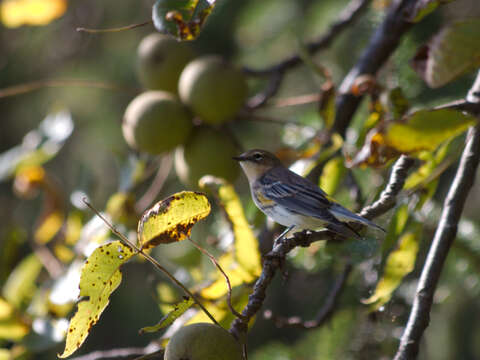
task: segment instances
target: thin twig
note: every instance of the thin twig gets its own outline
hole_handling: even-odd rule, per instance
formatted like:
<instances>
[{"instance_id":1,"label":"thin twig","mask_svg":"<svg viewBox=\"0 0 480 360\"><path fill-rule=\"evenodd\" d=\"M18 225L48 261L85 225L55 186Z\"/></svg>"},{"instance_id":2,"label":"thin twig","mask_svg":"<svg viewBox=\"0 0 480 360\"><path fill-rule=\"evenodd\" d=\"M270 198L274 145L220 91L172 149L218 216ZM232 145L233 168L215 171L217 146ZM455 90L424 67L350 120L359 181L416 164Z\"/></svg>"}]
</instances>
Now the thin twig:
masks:
<instances>
[{"instance_id":1,"label":"thin twig","mask_svg":"<svg viewBox=\"0 0 480 360\"><path fill-rule=\"evenodd\" d=\"M256 109L266 104L269 99L276 95L282 83L285 72L286 71L302 63L303 59L301 54L294 54L276 64L263 69L258 69L244 68L244 72L248 75L253 76L270 76L269 82L264 90L247 101L247 109ZM349 4L340 14L338 18L321 37L314 41L306 44L304 51L309 54L313 54L328 47L337 37L353 23L368 6L371 0L352 0Z\"/></svg>"},{"instance_id":2,"label":"thin twig","mask_svg":"<svg viewBox=\"0 0 480 360\"><path fill-rule=\"evenodd\" d=\"M253 113L251 114L247 114L241 113L238 118L242 120L249 121L263 122L268 123L280 125L293 125L301 127L309 127L309 125L306 125L299 122L288 120L284 120L276 118L269 116L261 115Z\"/></svg>"},{"instance_id":3,"label":"thin twig","mask_svg":"<svg viewBox=\"0 0 480 360\"><path fill-rule=\"evenodd\" d=\"M371 38L370 42L357 63L350 71L343 81L340 87L339 95L336 102L336 116L332 131L344 135L347 128L362 98L361 96L356 96L351 93L352 86L356 80L361 75L375 75L398 46L402 37L410 28L413 24L408 21L412 6L416 4L418 0L395 0L389 10L383 22L377 29Z\"/></svg>"},{"instance_id":4,"label":"thin twig","mask_svg":"<svg viewBox=\"0 0 480 360\"><path fill-rule=\"evenodd\" d=\"M455 176L444 203L442 213L419 280L411 312L397 352L394 359L399 360L415 359L419 351L420 341L425 330L429 326L431 308L435 291L448 253L457 233L458 225L468 194L474 183L476 172L480 159L480 125L469 129L466 140L466 144ZM475 82L467 97L467 101L480 103L480 70Z\"/></svg>"},{"instance_id":5,"label":"thin twig","mask_svg":"<svg viewBox=\"0 0 480 360\"><path fill-rule=\"evenodd\" d=\"M315 93L300 95L272 100L270 104L274 107L284 107L295 106L314 103L318 103L322 97L322 93Z\"/></svg>"},{"instance_id":6,"label":"thin twig","mask_svg":"<svg viewBox=\"0 0 480 360\"><path fill-rule=\"evenodd\" d=\"M72 360L96 360L112 358L116 359L126 357L149 354L154 353L158 351L163 351L159 345L153 342L144 347L134 348L122 348L112 349L108 350L96 351L80 356L69 359ZM159 358L163 359L163 354Z\"/></svg>"},{"instance_id":7,"label":"thin twig","mask_svg":"<svg viewBox=\"0 0 480 360\"><path fill-rule=\"evenodd\" d=\"M78 32L93 33L105 33L118 32L125 31L148 25L154 22L150 20L145 22L137 24L133 24L121 27L105 29L93 29L89 28L79 27L75 30Z\"/></svg>"},{"instance_id":8,"label":"thin twig","mask_svg":"<svg viewBox=\"0 0 480 360\"><path fill-rule=\"evenodd\" d=\"M283 328L288 327L293 327L307 329L313 329L322 326L331 316L334 312L338 304L338 300L343 292L348 277L352 270L352 266L349 262L343 270L342 274L340 276L336 281L324 304L313 320L303 321L298 316L285 318L273 315L270 311L264 311L264 317L268 319L272 319L277 327Z\"/></svg>"},{"instance_id":9,"label":"thin twig","mask_svg":"<svg viewBox=\"0 0 480 360\"><path fill-rule=\"evenodd\" d=\"M167 179L173 164L173 157L171 153L170 153L162 157L160 164L154 179L150 186L140 199L136 202L135 207L135 211L140 214L152 203L157 196L161 190L164 184Z\"/></svg>"},{"instance_id":10,"label":"thin twig","mask_svg":"<svg viewBox=\"0 0 480 360\"><path fill-rule=\"evenodd\" d=\"M65 273L65 267L62 262L57 259L47 246L43 244L39 244L32 240L31 244L33 251L47 271L49 275L52 279L57 279Z\"/></svg>"},{"instance_id":11,"label":"thin twig","mask_svg":"<svg viewBox=\"0 0 480 360\"><path fill-rule=\"evenodd\" d=\"M217 325L219 325L215 319L192 292L187 288L178 280L165 268L156 260L148 254L144 252L141 248L139 248L129 240L121 233L96 209L90 204L86 198L84 198L83 201L110 229L121 241L132 249L139 253L143 256L153 265L164 274L181 289L189 296L195 301L195 302L213 322Z\"/></svg>"},{"instance_id":12,"label":"thin twig","mask_svg":"<svg viewBox=\"0 0 480 360\"><path fill-rule=\"evenodd\" d=\"M193 245L200 251L209 258L212 262L218 269L221 273L225 279L227 286L227 304L232 314L239 318L243 318L243 317L239 312L235 310L232 304L232 289L230 280L228 276L222 268L218 262L213 255L210 254L207 250L203 248L197 243L189 237L188 238Z\"/></svg>"},{"instance_id":13,"label":"thin twig","mask_svg":"<svg viewBox=\"0 0 480 360\"><path fill-rule=\"evenodd\" d=\"M339 15L336 21L332 23L326 32L316 40L306 44L305 49L308 54L313 54L320 50L327 48L339 35L351 25L368 6L371 0L352 0L349 4ZM276 64L263 69L255 69L245 68L244 70L248 75L257 76L264 76L283 72L296 66L302 63L302 56L298 54L294 54Z\"/></svg>"},{"instance_id":14,"label":"thin twig","mask_svg":"<svg viewBox=\"0 0 480 360\"><path fill-rule=\"evenodd\" d=\"M112 83L101 81L95 81L76 79L48 79L46 80L41 80L12 86L6 88L0 89L0 98L1 98L19 95L31 92L46 87L80 87L95 88L128 92L132 93L136 93L141 90L124 87Z\"/></svg>"},{"instance_id":15,"label":"thin twig","mask_svg":"<svg viewBox=\"0 0 480 360\"><path fill-rule=\"evenodd\" d=\"M392 174L386 187L377 201L373 204L364 208L361 212L360 215L368 219L371 219L385 213L396 205L396 196L402 189L409 170L414 165L414 159L404 155L402 155L395 163L392 169Z\"/></svg>"}]
</instances>

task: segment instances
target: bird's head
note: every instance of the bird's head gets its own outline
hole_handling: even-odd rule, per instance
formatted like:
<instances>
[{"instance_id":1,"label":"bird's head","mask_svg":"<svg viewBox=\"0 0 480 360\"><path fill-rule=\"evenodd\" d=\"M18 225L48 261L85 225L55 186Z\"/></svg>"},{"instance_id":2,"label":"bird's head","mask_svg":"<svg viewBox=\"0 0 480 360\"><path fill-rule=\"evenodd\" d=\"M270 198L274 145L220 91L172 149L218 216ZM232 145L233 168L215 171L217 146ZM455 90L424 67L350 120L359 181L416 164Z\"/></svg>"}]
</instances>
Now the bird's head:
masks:
<instances>
[{"instance_id":1,"label":"bird's head","mask_svg":"<svg viewBox=\"0 0 480 360\"><path fill-rule=\"evenodd\" d=\"M232 158L239 162L250 183L254 181L260 177L267 171L277 166L283 166L280 160L276 156L269 152L264 150L255 149L244 152L243 154Z\"/></svg>"}]
</instances>

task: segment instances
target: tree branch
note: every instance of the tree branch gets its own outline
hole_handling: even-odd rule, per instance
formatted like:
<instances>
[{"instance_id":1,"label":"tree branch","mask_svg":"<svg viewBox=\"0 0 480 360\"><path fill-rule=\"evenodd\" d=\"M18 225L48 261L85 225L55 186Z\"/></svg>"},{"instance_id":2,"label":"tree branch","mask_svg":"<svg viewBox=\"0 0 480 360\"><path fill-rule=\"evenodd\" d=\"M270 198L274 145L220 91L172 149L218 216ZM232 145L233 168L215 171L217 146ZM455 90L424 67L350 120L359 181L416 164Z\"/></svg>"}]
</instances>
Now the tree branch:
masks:
<instances>
[{"instance_id":1,"label":"tree branch","mask_svg":"<svg viewBox=\"0 0 480 360\"><path fill-rule=\"evenodd\" d=\"M154 353L160 350L161 352L158 357L158 359L163 359L163 351L159 345L153 342L144 347L138 348L120 348L108 350L96 351L80 356L69 359L72 360L96 360L114 358L114 359L138 357L138 356L143 355Z\"/></svg>"},{"instance_id":2,"label":"tree branch","mask_svg":"<svg viewBox=\"0 0 480 360\"><path fill-rule=\"evenodd\" d=\"M460 160L460 163L446 198L438 226L436 231L421 274L411 312L397 352L394 360L404 360L416 358L419 351L419 346L422 335L429 324L430 314L435 290L444 264L450 248L456 236L458 224L468 194L474 182L476 172L480 158L480 125L469 129L466 140L466 145ZM480 103L480 70L477 78L467 97L466 101Z\"/></svg>"},{"instance_id":3,"label":"tree branch","mask_svg":"<svg viewBox=\"0 0 480 360\"><path fill-rule=\"evenodd\" d=\"M316 232L302 232L294 234L292 238L283 239L276 244L270 253L266 255L263 263L262 272L255 284L247 304L242 312L243 319L235 319L231 325L230 332L238 338L242 338L248 329L248 321L259 311L263 304L266 294L266 290L273 278L278 268L280 268L288 252L299 246L306 247L315 241L326 240L334 241L340 239L340 236L328 230L323 230ZM388 184L378 200L371 206L364 209L361 213L370 218L373 218L386 212L394 206L396 197L403 187L408 170L413 164L413 160L405 156L401 156L394 166Z\"/></svg>"},{"instance_id":4,"label":"tree branch","mask_svg":"<svg viewBox=\"0 0 480 360\"><path fill-rule=\"evenodd\" d=\"M341 32L349 27L368 6L371 0L352 0L349 4L340 14L337 20L333 23L330 26L326 33L314 41L307 43L305 47L307 52L310 54L314 54L316 52L329 46L332 42ZM263 69L257 69L243 68L247 75L260 76L269 76L276 73L281 73L302 63L302 57L298 54L294 54L276 64Z\"/></svg>"},{"instance_id":5,"label":"tree branch","mask_svg":"<svg viewBox=\"0 0 480 360\"><path fill-rule=\"evenodd\" d=\"M265 90L257 94L248 101L247 108L254 109L263 105L272 97L276 94L282 82L285 71L295 67L302 63L302 57L298 54L294 54L278 63L263 69L252 69L245 66L244 71L247 75L254 76L269 76L270 80ZM368 6L371 0L352 0L349 4L340 14L338 18L329 28L326 33L314 41L306 44L305 51L310 54L314 54L320 50L327 48L340 33L349 27Z\"/></svg>"},{"instance_id":6,"label":"tree branch","mask_svg":"<svg viewBox=\"0 0 480 360\"><path fill-rule=\"evenodd\" d=\"M377 29L372 37L368 46L357 63L350 71L345 78L342 83L339 90L339 95L336 102L336 116L332 131L340 133L343 136L362 98L351 95L351 88L356 79L361 75L375 75L398 46L401 38L405 32L409 30L413 24L407 20L410 18L409 14L412 10L412 6L418 1L414 0L395 0L388 12L383 22Z\"/></svg>"},{"instance_id":7,"label":"tree branch","mask_svg":"<svg viewBox=\"0 0 480 360\"><path fill-rule=\"evenodd\" d=\"M314 319L306 321L302 321L298 316L290 317L286 318L273 315L270 310L264 312L264 317L268 319L272 319L277 327L293 327L305 329L311 329L320 327L329 319L334 312L338 304L338 300L344 289L348 278L352 270L352 264L348 262L342 273L335 283L324 304L320 309Z\"/></svg>"}]
</instances>

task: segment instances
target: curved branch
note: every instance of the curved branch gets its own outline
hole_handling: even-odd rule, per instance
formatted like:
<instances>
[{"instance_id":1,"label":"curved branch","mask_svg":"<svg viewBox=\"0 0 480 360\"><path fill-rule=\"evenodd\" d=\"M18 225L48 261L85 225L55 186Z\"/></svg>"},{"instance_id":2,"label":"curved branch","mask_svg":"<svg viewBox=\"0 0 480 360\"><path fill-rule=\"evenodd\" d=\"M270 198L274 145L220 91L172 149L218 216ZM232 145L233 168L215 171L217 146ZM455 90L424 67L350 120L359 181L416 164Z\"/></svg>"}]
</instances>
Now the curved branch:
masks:
<instances>
[{"instance_id":1,"label":"curved branch","mask_svg":"<svg viewBox=\"0 0 480 360\"><path fill-rule=\"evenodd\" d=\"M442 269L450 248L456 236L458 224L469 192L474 183L476 172L480 159L480 124L468 130L465 148L461 157L459 166L444 203L443 211L421 274L411 312L396 355L395 360L415 359L419 351L419 346L422 335L429 324L430 314L433 298ZM467 97L467 101L480 103L480 70L475 82Z\"/></svg>"},{"instance_id":2,"label":"curved branch","mask_svg":"<svg viewBox=\"0 0 480 360\"><path fill-rule=\"evenodd\" d=\"M298 316L285 318L273 315L270 311L265 311L264 316L265 318L273 320L275 325L282 328L287 327L293 327L307 329L313 329L322 326L333 314L338 304L338 300L344 289L348 278L352 270L352 264L348 262L341 274L334 284L324 304L313 320L302 321Z\"/></svg>"},{"instance_id":3,"label":"curved branch","mask_svg":"<svg viewBox=\"0 0 480 360\"><path fill-rule=\"evenodd\" d=\"M417 0L396 0L390 8L383 22L377 29L371 39L369 44L357 63L350 71L343 81L340 87L340 93L336 103L336 116L333 131L338 133L344 135L347 128L361 100L360 96L354 96L351 92L352 85L359 75L375 75L398 46L401 39L404 33L409 30L412 24L409 20L411 11Z\"/></svg>"}]
</instances>

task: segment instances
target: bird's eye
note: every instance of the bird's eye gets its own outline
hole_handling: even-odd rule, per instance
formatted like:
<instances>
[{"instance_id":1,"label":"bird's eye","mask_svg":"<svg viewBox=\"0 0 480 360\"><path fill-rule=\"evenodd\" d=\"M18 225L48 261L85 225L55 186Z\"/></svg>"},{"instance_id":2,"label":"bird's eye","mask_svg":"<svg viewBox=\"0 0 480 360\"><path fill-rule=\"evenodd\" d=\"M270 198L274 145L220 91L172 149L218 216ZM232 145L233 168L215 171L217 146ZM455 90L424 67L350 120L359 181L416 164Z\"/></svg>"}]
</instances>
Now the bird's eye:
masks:
<instances>
[{"instance_id":1,"label":"bird's eye","mask_svg":"<svg viewBox=\"0 0 480 360\"><path fill-rule=\"evenodd\" d=\"M259 153L255 153L257 154L254 154L254 159L257 161L259 161L263 159L263 155Z\"/></svg>"}]
</instances>

